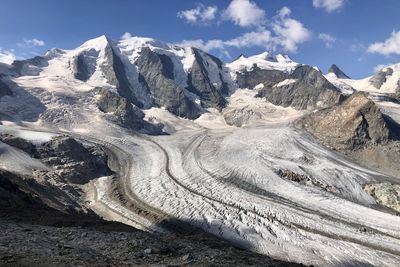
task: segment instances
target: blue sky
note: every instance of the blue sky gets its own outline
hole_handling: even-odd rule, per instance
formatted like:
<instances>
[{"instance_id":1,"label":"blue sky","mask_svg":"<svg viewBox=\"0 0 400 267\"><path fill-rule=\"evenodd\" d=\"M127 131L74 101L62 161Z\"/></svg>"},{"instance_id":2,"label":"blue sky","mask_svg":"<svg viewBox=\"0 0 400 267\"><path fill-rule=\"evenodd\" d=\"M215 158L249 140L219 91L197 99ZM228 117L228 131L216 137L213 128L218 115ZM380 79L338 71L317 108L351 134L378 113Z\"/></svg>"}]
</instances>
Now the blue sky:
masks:
<instances>
[{"instance_id":1,"label":"blue sky","mask_svg":"<svg viewBox=\"0 0 400 267\"><path fill-rule=\"evenodd\" d=\"M372 74L376 66L400 62L400 1L396 0L224 0L217 1L203 0L196 1L188 0L151 0L141 1L117 0L113 1L87 0L66 0L62 1L44 0L1 0L0 14L0 58L25 58L40 54L53 47L69 49L76 47L87 40L104 34L115 40L120 38L125 32L135 35L155 38L170 43L187 43L196 45L227 61L231 61L242 53L248 55L269 51L288 54L296 61L316 66L325 72L333 62L354 78L361 78Z\"/></svg>"}]
</instances>

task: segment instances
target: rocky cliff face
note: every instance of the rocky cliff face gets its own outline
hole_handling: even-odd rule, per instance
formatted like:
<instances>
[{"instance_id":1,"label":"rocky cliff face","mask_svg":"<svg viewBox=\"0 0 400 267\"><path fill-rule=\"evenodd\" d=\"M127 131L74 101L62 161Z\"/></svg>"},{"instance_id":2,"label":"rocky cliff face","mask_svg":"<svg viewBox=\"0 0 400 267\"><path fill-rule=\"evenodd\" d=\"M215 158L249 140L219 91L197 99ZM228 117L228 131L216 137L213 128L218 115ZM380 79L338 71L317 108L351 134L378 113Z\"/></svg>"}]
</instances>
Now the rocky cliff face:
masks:
<instances>
[{"instance_id":1,"label":"rocky cliff face","mask_svg":"<svg viewBox=\"0 0 400 267\"><path fill-rule=\"evenodd\" d=\"M377 144L384 143L390 140L393 135L392 128L374 102L370 101L363 93L356 93L339 105L309 115L300 121L303 126L314 135L331 146L337 148L359 148L369 144Z\"/></svg>"},{"instance_id":2,"label":"rocky cliff face","mask_svg":"<svg viewBox=\"0 0 400 267\"><path fill-rule=\"evenodd\" d=\"M1 74L0 77L0 98L7 95L12 95L12 92L10 88L5 82L1 80Z\"/></svg>"},{"instance_id":3,"label":"rocky cliff face","mask_svg":"<svg viewBox=\"0 0 400 267\"><path fill-rule=\"evenodd\" d=\"M227 84L223 79L221 74L217 71L223 68L223 63L218 59L201 51L201 50L193 48L193 52L195 59L192 65L191 71L188 76L188 85L187 89L194 94L199 96L202 106L207 107L212 107L220 109L224 107L226 103L224 96L227 96L229 92L229 88ZM218 75L221 82L218 84L213 83L210 78L213 75ZM208 69L210 62L214 64L214 69ZM207 57L209 60L207 61L203 60ZM218 73L210 73L210 71L216 72Z\"/></svg>"},{"instance_id":4,"label":"rocky cliff face","mask_svg":"<svg viewBox=\"0 0 400 267\"><path fill-rule=\"evenodd\" d=\"M200 114L200 110L196 104L190 100L182 87L175 83L174 71L174 67L171 59L167 56L153 52L150 48L144 48L136 62L143 79L153 96L155 104L159 106L164 106L168 110L176 115L192 119L198 117Z\"/></svg>"},{"instance_id":5,"label":"rocky cliff face","mask_svg":"<svg viewBox=\"0 0 400 267\"><path fill-rule=\"evenodd\" d=\"M135 130L139 130L148 133L153 134L157 134L161 133L162 125L154 125L143 120L144 118L144 114L141 109L140 109L131 103L125 98L114 92L108 89L102 88L96 88L94 91L97 101L97 105L100 111L102 111L109 120L125 128Z\"/></svg>"},{"instance_id":6,"label":"rocky cliff face","mask_svg":"<svg viewBox=\"0 0 400 267\"><path fill-rule=\"evenodd\" d=\"M253 88L260 84L261 84L265 87L271 87L286 79L288 79L290 75L287 73L278 70L274 70L262 69L257 66L253 66L255 67L250 71L246 70L243 72L237 74L236 82L239 88Z\"/></svg>"},{"instance_id":7,"label":"rocky cliff face","mask_svg":"<svg viewBox=\"0 0 400 267\"><path fill-rule=\"evenodd\" d=\"M259 92L259 96L264 97L273 104L280 105L286 107L290 106L300 110L321 108L325 108L339 103L343 100L343 96L337 88L327 80L320 72L309 66L298 66L291 74L281 74L274 72L269 72L268 79L264 83L262 76L259 82L263 84L263 88Z\"/></svg>"},{"instance_id":8,"label":"rocky cliff face","mask_svg":"<svg viewBox=\"0 0 400 267\"><path fill-rule=\"evenodd\" d=\"M72 138L67 136L58 136L38 147L37 147L35 155L38 158L47 165L53 167L55 171L54 172L60 176L64 180L74 184L84 184L93 179L102 176L112 174L107 164L107 155L103 150L95 146L86 146Z\"/></svg>"},{"instance_id":9,"label":"rocky cliff face","mask_svg":"<svg viewBox=\"0 0 400 267\"><path fill-rule=\"evenodd\" d=\"M307 115L296 122L296 126L303 127L317 138L321 142L329 147L339 151L347 155L357 162L368 167L396 177L400 171L400 144L399 140L400 126L389 117L383 114L375 103L367 98L366 94L360 93L355 93L349 97L341 104Z\"/></svg>"},{"instance_id":10,"label":"rocky cliff face","mask_svg":"<svg viewBox=\"0 0 400 267\"><path fill-rule=\"evenodd\" d=\"M330 68L329 67L328 74L334 74L337 78L342 79L350 79L350 77L345 74L337 65L333 64Z\"/></svg>"},{"instance_id":11,"label":"rocky cliff face","mask_svg":"<svg viewBox=\"0 0 400 267\"><path fill-rule=\"evenodd\" d=\"M382 86L387 80L387 78L393 74L393 69L391 68L384 68L376 73L376 74L369 79L369 81L375 88L380 89Z\"/></svg>"}]
</instances>

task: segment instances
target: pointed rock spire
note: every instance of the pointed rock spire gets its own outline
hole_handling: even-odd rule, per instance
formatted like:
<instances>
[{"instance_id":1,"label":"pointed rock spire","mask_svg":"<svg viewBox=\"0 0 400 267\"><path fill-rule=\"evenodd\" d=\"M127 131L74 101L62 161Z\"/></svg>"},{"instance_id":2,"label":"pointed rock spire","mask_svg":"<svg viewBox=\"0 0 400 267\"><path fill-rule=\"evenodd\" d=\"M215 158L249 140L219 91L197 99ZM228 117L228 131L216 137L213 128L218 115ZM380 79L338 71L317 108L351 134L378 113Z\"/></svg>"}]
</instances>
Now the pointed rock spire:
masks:
<instances>
[{"instance_id":1,"label":"pointed rock spire","mask_svg":"<svg viewBox=\"0 0 400 267\"><path fill-rule=\"evenodd\" d=\"M345 79L350 79L350 77L345 74L337 65L333 64L328 71L328 73L332 73L336 75L338 77L336 78Z\"/></svg>"}]
</instances>

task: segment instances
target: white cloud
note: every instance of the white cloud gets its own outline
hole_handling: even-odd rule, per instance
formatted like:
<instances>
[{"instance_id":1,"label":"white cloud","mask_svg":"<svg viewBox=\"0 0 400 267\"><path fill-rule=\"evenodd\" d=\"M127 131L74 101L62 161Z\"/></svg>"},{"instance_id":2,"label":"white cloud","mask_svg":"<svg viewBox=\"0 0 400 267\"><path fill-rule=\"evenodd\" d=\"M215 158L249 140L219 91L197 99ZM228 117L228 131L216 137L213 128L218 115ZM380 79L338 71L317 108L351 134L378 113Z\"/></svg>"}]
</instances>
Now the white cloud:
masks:
<instances>
[{"instance_id":1,"label":"white cloud","mask_svg":"<svg viewBox=\"0 0 400 267\"><path fill-rule=\"evenodd\" d=\"M229 54L226 48L231 47L240 48L258 46L256 47L270 48L271 44L271 33L267 30L263 29L258 31L244 33L244 34L235 38L228 40L222 41L224 40L214 40L204 41L200 39L194 40L185 40L179 43L176 43L176 45L181 46L192 46L198 48L207 52L214 50L216 50L229 57Z\"/></svg>"},{"instance_id":2,"label":"white cloud","mask_svg":"<svg viewBox=\"0 0 400 267\"><path fill-rule=\"evenodd\" d=\"M271 32L265 29L260 29L259 31L247 32L242 35L230 40L224 42L225 45L228 46L239 48L249 47L253 46L257 46L267 48L271 43Z\"/></svg>"},{"instance_id":3,"label":"white cloud","mask_svg":"<svg viewBox=\"0 0 400 267\"><path fill-rule=\"evenodd\" d=\"M0 48L0 63L4 63L9 64L13 63L13 62L16 58L15 54L11 51L3 50Z\"/></svg>"},{"instance_id":4,"label":"white cloud","mask_svg":"<svg viewBox=\"0 0 400 267\"><path fill-rule=\"evenodd\" d=\"M226 49L224 41L220 40L212 40L206 41L199 39L195 39L197 40L184 40L178 43L175 43L174 45L186 47L184 46L188 46L195 47L204 51L209 52L213 50L216 50L228 57L230 56L227 50Z\"/></svg>"},{"instance_id":5,"label":"white cloud","mask_svg":"<svg viewBox=\"0 0 400 267\"><path fill-rule=\"evenodd\" d=\"M285 51L290 52L296 52L299 44L303 43L309 40L311 36L311 32L300 22L294 19L290 18L291 11L288 7L284 7L280 10L279 10L272 23L272 29L275 34L274 40L275 46L277 49L281 48Z\"/></svg>"},{"instance_id":6,"label":"white cloud","mask_svg":"<svg viewBox=\"0 0 400 267\"><path fill-rule=\"evenodd\" d=\"M322 8L326 10L327 12L331 12L339 9L344 5L345 1L346 0L313 0L313 6L317 8Z\"/></svg>"},{"instance_id":7,"label":"white cloud","mask_svg":"<svg viewBox=\"0 0 400 267\"><path fill-rule=\"evenodd\" d=\"M265 11L257 6L257 4L252 1L248 0L232 0L227 8L223 13L223 17L224 19L233 21L236 25L243 27L258 26L265 24Z\"/></svg>"},{"instance_id":8,"label":"white cloud","mask_svg":"<svg viewBox=\"0 0 400 267\"><path fill-rule=\"evenodd\" d=\"M377 42L372 44L368 47L367 51L371 53L378 53L387 56L391 54L395 54L400 55L400 31L397 32L393 31L390 37L383 42Z\"/></svg>"},{"instance_id":9,"label":"white cloud","mask_svg":"<svg viewBox=\"0 0 400 267\"><path fill-rule=\"evenodd\" d=\"M206 24L212 21L216 16L216 15L218 8L215 6L205 6L202 4L198 4L196 8L188 10L179 11L177 15L180 18L184 20L188 23L195 24Z\"/></svg>"},{"instance_id":10,"label":"white cloud","mask_svg":"<svg viewBox=\"0 0 400 267\"><path fill-rule=\"evenodd\" d=\"M329 34L325 33L320 33L318 36L319 39L324 42L325 46L328 48L332 48L334 43L336 42L336 38L333 36Z\"/></svg>"},{"instance_id":11,"label":"white cloud","mask_svg":"<svg viewBox=\"0 0 400 267\"><path fill-rule=\"evenodd\" d=\"M209 51L217 49L223 49L225 46L224 42L221 40L210 40L206 42L204 40L198 39L196 40L184 40L181 42L180 43L176 43L175 45L182 46L192 46L201 49L205 51Z\"/></svg>"},{"instance_id":12,"label":"white cloud","mask_svg":"<svg viewBox=\"0 0 400 267\"><path fill-rule=\"evenodd\" d=\"M21 47L29 47L40 46L44 46L45 44L46 43L42 40L35 38L31 39L24 39L22 43L18 43L17 45Z\"/></svg>"},{"instance_id":13,"label":"white cloud","mask_svg":"<svg viewBox=\"0 0 400 267\"><path fill-rule=\"evenodd\" d=\"M128 39L132 37L132 36L129 32L125 32L121 37L121 39Z\"/></svg>"},{"instance_id":14,"label":"white cloud","mask_svg":"<svg viewBox=\"0 0 400 267\"><path fill-rule=\"evenodd\" d=\"M290 8L284 7L278 11L276 16L273 19L270 25L264 26L259 25L254 31L250 31L232 39L226 40L213 40L205 41L200 39L194 40L185 40L175 45L184 46L193 46L208 52L212 50L217 50L228 56L227 48L231 47L239 48L256 47L261 47L267 50L282 50L286 52L296 52L298 48L298 45L310 39L311 35L310 31L304 27L302 23L294 19L290 18L291 12Z\"/></svg>"}]
</instances>

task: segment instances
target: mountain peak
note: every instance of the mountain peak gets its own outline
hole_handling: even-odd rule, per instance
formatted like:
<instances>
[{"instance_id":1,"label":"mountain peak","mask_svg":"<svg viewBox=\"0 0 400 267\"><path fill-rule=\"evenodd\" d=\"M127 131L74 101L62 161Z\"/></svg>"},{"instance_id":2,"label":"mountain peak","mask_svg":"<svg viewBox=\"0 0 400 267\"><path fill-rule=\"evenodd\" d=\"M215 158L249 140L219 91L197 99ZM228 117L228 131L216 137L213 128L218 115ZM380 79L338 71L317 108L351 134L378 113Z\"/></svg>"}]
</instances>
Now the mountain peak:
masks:
<instances>
[{"instance_id":1,"label":"mountain peak","mask_svg":"<svg viewBox=\"0 0 400 267\"><path fill-rule=\"evenodd\" d=\"M333 64L330 68L329 67L328 74L331 73L335 75L336 75L337 78L344 79L350 79L350 77L345 74L337 65Z\"/></svg>"},{"instance_id":2,"label":"mountain peak","mask_svg":"<svg viewBox=\"0 0 400 267\"><path fill-rule=\"evenodd\" d=\"M90 48L90 49L93 48L97 50L101 50L105 48L112 42L111 39L104 35L101 35L101 36L89 40L82 44L79 48L83 49Z\"/></svg>"}]
</instances>

